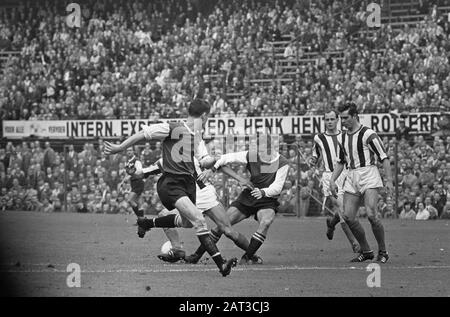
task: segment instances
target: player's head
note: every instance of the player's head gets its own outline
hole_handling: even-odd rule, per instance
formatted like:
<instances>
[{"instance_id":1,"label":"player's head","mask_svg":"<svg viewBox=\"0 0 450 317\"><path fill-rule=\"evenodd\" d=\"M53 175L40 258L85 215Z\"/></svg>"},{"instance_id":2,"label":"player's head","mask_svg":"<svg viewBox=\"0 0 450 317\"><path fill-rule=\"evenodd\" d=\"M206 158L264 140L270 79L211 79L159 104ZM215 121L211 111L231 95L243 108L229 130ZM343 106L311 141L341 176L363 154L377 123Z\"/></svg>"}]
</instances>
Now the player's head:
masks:
<instances>
[{"instance_id":1,"label":"player's head","mask_svg":"<svg viewBox=\"0 0 450 317\"><path fill-rule=\"evenodd\" d=\"M126 154L128 158L132 158L134 155L134 151L133 147L129 147L128 149L127 147Z\"/></svg>"},{"instance_id":2,"label":"player's head","mask_svg":"<svg viewBox=\"0 0 450 317\"><path fill-rule=\"evenodd\" d=\"M339 117L340 115L342 125L348 129L352 129L353 126L359 121L358 116L358 112L356 104L352 102L348 102L338 107Z\"/></svg>"},{"instance_id":3,"label":"player's head","mask_svg":"<svg viewBox=\"0 0 450 317\"><path fill-rule=\"evenodd\" d=\"M193 118L195 119L200 118L202 119L202 127L203 125L203 128L207 121L209 113L210 113L210 105L207 101L200 99L194 99L190 104L188 110L188 115Z\"/></svg>"},{"instance_id":4,"label":"player's head","mask_svg":"<svg viewBox=\"0 0 450 317\"><path fill-rule=\"evenodd\" d=\"M327 131L332 131L336 130L337 125L338 121L338 112L335 110L328 110L324 115L325 126Z\"/></svg>"}]
</instances>

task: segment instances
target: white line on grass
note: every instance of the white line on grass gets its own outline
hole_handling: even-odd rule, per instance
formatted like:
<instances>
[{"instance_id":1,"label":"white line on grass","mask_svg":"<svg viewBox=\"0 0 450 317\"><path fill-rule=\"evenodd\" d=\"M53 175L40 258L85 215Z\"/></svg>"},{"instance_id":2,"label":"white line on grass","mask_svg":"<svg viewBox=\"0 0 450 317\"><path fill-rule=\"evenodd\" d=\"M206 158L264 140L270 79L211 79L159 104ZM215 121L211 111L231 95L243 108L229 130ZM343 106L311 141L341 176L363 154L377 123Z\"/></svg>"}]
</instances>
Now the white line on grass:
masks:
<instances>
[{"instance_id":1,"label":"white line on grass","mask_svg":"<svg viewBox=\"0 0 450 317\"><path fill-rule=\"evenodd\" d=\"M167 268L156 268L152 269L144 268L109 269L95 270L82 270L81 273L166 273L189 272L200 272L217 271L217 268L212 266L208 267L203 266L201 267L191 265L183 268L179 268L164 266ZM313 266L309 267L297 266L241 266L233 269L233 271L291 271L314 270L366 270L366 266L354 267L317 267ZM450 266L394 266L384 265L383 270L389 269L392 270L429 270L440 269L449 270ZM55 269L57 268L52 269L29 269L19 270L15 269L9 270L0 270L0 273L67 273L67 270Z\"/></svg>"}]
</instances>

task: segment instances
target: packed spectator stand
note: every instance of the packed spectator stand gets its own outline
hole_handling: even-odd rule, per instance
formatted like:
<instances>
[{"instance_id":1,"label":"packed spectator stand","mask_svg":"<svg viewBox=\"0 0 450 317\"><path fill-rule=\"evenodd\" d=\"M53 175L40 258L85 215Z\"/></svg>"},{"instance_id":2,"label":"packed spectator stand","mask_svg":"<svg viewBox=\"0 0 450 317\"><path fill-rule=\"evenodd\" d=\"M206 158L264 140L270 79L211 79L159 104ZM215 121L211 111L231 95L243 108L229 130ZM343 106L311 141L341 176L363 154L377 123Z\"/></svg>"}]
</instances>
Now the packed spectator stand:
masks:
<instances>
[{"instance_id":1,"label":"packed spectator stand","mask_svg":"<svg viewBox=\"0 0 450 317\"><path fill-rule=\"evenodd\" d=\"M296 1L292 0L274 1L109 1L80 1L83 17L81 28L68 28L64 3L58 1L26 1L0 12L0 120L149 119L185 117L187 103L197 95L212 103L212 114L217 117L238 117L322 114L350 99L356 102L361 113L450 111L450 26L447 18L450 8L445 1L383 1L381 28L366 27L364 11L369 1ZM90 142L64 152L52 149L52 143L37 141L8 144L0 153L1 209L21 210L104 212L127 212L129 207L126 201L129 184L122 182L125 156L103 157L102 141ZM400 207L396 211L391 197L384 196L379 209L385 217L399 217L407 200L417 213L421 201L426 208L428 197L440 217L450 217L450 137L437 137L426 142L423 136L410 136L399 142ZM303 215L320 215L320 207L310 194L322 201L318 178L297 155L295 146L286 140L280 150L291 162L292 167L288 182L280 200L283 211L289 213L301 208ZM231 202L240 188L230 180L223 180L219 173L216 182L220 196ZM156 213L161 206L156 198L152 178L147 181L144 196L148 213ZM159 158L157 144L153 143L141 147L144 164ZM311 153L311 140L303 139L296 142L307 158ZM384 138L392 156L394 139Z\"/></svg>"}]
</instances>

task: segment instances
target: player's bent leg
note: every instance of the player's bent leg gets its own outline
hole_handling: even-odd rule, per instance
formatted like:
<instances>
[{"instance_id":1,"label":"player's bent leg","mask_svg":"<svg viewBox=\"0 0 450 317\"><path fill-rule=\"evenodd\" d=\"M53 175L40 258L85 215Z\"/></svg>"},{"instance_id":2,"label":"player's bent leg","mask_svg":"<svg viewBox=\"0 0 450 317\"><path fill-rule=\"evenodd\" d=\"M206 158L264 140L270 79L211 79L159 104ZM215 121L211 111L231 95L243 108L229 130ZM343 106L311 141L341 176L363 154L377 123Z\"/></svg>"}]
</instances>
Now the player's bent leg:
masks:
<instances>
[{"instance_id":1,"label":"player's bent leg","mask_svg":"<svg viewBox=\"0 0 450 317\"><path fill-rule=\"evenodd\" d=\"M180 214L190 220L193 224L196 231L197 236L200 242L205 248L208 253L212 258L216 264L220 271L223 276L226 276L230 274L232 267L236 265L238 259L233 258L225 262L216 245L212 239L210 235L210 231L208 230L206 221L201 212L187 196L183 196L178 199L175 204L176 208L179 210Z\"/></svg>"},{"instance_id":2,"label":"player's bent leg","mask_svg":"<svg viewBox=\"0 0 450 317\"><path fill-rule=\"evenodd\" d=\"M237 208L232 206L227 210L226 214L229 220L231 225L233 225L247 218L247 216L240 212ZM206 251L206 250L203 245L200 245L194 253L190 255L185 257L185 261L188 263L193 264L199 263L198 262ZM214 240L218 240L220 238L219 229L216 227L215 229L211 230L211 234L212 234Z\"/></svg>"},{"instance_id":3,"label":"player's bent leg","mask_svg":"<svg viewBox=\"0 0 450 317\"><path fill-rule=\"evenodd\" d=\"M385 239L385 234L383 225L378 214L377 208L377 204L379 196L377 189L367 189L365 193L364 201L367 213L368 213L368 219L370 223L375 237L377 242L379 251L378 252L377 261L384 263L388 262L389 256L386 250Z\"/></svg>"},{"instance_id":4,"label":"player's bent leg","mask_svg":"<svg viewBox=\"0 0 450 317\"><path fill-rule=\"evenodd\" d=\"M259 222L259 226L256 232L253 234L248 248L241 260L241 264L250 263L250 260L254 265L263 261L259 259L261 258L255 259L254 257L257 251L262 245L266 239L267 233L276 215L275 210L270 208L264 209L259 210L257 214L257 218Z\"/></svg>"},{"instance_id":5,"label":"player's bent leg","mask_svg":"<svg viewBox=\"0 0 450 317\"><path fill-rule=\"evenodd\" d=\"M374 258L373 252L370 248L366 238L364 229L356 217L359 207L360 196L352 193L344 192L344 214L343 216L345 221L349 227L351 231L359 243L361 249L361 253L358 257L351 260L351 262L362 262Z\"/></svg>"},{"instance_id":6,"label":"player's bent leg","mask_svg":"<svg viewBox=\"0 0 450 317\"><path fill-rule=\"evenodd\" d=\"M226 213L232 226L233 226L238 223L247 218L249 217L243 213L237 208L233 206L232 206L230 207L229 207Z\"/></svg>"},{"instance_id":7,"label":"player's bent leg","mask_svg":"<svg viewBox=\"0 0 450 317\"><path fill-rule=\"evenodd\" d=\"M233 241L238 247L245 251L248 249L249 243L246 237L232 228L230 221L221 203L217 206L212 208L204 213L217 225L218 232L214 234L219 235L223 234ZM213 230L210 231L213 233Z\"/></svg>"}]
</instances>

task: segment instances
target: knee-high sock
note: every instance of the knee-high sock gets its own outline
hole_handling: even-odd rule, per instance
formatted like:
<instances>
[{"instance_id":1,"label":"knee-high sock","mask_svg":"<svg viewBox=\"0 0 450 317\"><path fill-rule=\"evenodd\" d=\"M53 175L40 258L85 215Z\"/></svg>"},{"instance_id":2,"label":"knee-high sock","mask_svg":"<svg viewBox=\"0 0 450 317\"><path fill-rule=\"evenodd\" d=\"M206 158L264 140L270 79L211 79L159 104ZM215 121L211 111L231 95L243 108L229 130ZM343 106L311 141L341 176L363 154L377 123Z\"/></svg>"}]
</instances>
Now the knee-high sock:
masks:
<instances>
[{"instance_id":1,"label":"knee-high sock","mask_svg":"<svg viewBox=\"0 0 450 317\"><path fill-rule=\"evenodd\" d=\"M249 258L253 257L256 252L261 246L264 242L266 237L260 233L256 232L255 232L252 237L250 241L250 243L246 252L245 255Z\"/></svg>"},{"instance_id":2,"label":"knee-high sock","mask_svg":"<svg viewBox=\"0 0 450 317\"><path fill-rule=\"evenodd\" d=\"M176 218L177 215L173 214L165 216L151 219L147 222L149 228L157 227L160 228L173 228L177 227Z\"/></svg>"},{"instance_id":3,"label":"knee-high sock","mask_svg":"<svg viewBox=\"0 0 450 317\"><path fill-rule=\"evenodd\" d=\"M366 238L364 229L358 220L354 219L356 220L345 220L348 225L351 231L359 243L362 252L366 252L371 250Z\"/></svg>"},{"instance_id":4,"label":"knee-high sock","mask_svg":"<svg viewBox=\"0 0 450 317\"><path fill-rule=\"evenodd\" d=\"M339 214L337 212L333 215L335 216L332 216L331 221L331 225L333 228L339 223L340 219Z\"/></svg>"},{"instance_id":5,"label":"knee-high sock","mask_svg":"<svg viewBox=\"0 0 450 317\"><path fill-rule=\"evenodd\" d=\"M137 204L134 206L132 206L133 211L137 217L143 217L144 215L144 210L140 209L142 210L140 210L138 205Z\"/></svg>"},{"instance_id":6,"label":"knee-high sock","mask_svg":"<svg viewBox=\"0 0 450 317\"><path fill-rule=\"evenodd\" d=\"M385 237L384 228L381 222L378 218L369 217L369 222L371 223L372 229L373 232L378 244L379 251L386 251L385 241Z\"/></svg>"},{"instance_id":7,"label":"knee-high sock","mask_svg":"<svg viewBox=\"0 0 450 317\"><path fill-rule=\"evenodd\" d=\"M222 234L216 230L212 229L210 232L211 238L214 243L217 243L219 240ZM202 243L197 249L195 252L195 253L198 257L202 257L205 252L207 251L203 245Z\"/></svg>"},{"instance_id":8,"label":"knee-high sock","mask_svg":"<svg viewBox=\"0 0 450 317\"><path fill-rule=\"evenodd\" d=\"M203 230L201 230L197 232L197 236L200 241L200 242L205 249L212 258L216 264L219 269L222 270L223 263L224 261L216 245L212 239L210 235L210 231L202 229Z\"/></svg>"}]
</instances>

